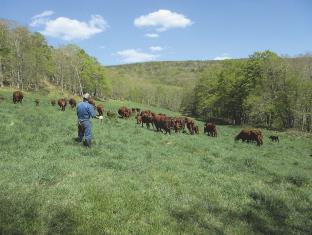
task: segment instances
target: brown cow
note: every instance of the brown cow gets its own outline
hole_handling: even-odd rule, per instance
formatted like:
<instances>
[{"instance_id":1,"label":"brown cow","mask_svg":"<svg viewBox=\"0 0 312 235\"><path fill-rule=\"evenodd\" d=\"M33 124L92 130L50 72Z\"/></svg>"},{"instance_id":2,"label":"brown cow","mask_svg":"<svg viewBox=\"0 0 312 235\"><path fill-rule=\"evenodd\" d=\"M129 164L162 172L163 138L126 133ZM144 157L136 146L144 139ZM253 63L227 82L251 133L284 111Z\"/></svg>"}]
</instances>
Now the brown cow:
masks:
<instances>
[{"instance_id":1,"label":"brown cow","mask_svg":"<svg viewBox=\"0 0 312 235\"><path fill-rule=\"evenodd\" d=\"M137 124L141 124L142 122L142 116L139 114L137 114L135 118L137 120Z\"/></svg>"},{"instance_id":2,"label":"brown cow","mask_svg":"<svg viewBox=\"0 0 312 235\"><path fill-rule=\"evenodd\" d=\"M177 118L175 118L174 121L174 129L176 133L181 131L184 132L185 130L185 118L179 117Z\"/></svg>"},{"instance_id":3,"label":"brown cow","mask_svg":"<svg viewBox=\"0 0 312 235\"><path fill-rule=\"evenodd\" d=\"M186 126L190 133L191 134L193 135L195 132L195 122L190 118L186 117L185 120Z\"/></svg>"},{"instance_id":4,"label":"brown cow","mask_svg":"<svg viewBox=\"0 0 312 235\"><path fill-rule=\"evenodd\" d=\"M131 110L126 107L121 107L120 109L119 107L118 114L119 114L121 118L125 118L126 119L130 117L132 112L131 111Z\"/></svg>"},{"instance_id":5,"label":"brown cow","mask_svg":"<svg viewBox=\"0 0 312 235\"><path fill-rule=\"evenodd\" d=\"M65 111L65 108L67 104L67 102L65 98L62 98L58 100L58 104L61 109L61 111Z\"/></svg>"},{"instance_id":6,"label":"brown cow","mask_svg":"<svg viewBox=\"0 0 312 235\"><path fill-rule=\"evenodd\" d=\"M98 104L100 105L97 105L97 109L99 116L103 116L104 110L104 106L102 104Z\"/></svg>"},{"instance_id":7,"label":"brown cow","mask_svg":"<svg viewBox=\"0 0 312 235\"><path fill-rule=\"evenodd\" d=\"M216 125L212 123L206 122L208 123L205 123L204 129L204 133L207 133L208 136L217 137L217 132Z\"/></svg>"},{"instance_id":8,"label":"brown cow","mask_svg":"<svg viewBox=\"0 0 312 235\"><path fill-rule=\"evenodd\" d=\"M56 102L54 99L49 102L52 104L50 105L55 106Z\"/></svg>"},{"instance_id":9,"label":"brown cow","mask_svg":"<svg viewBox=\"0 0 312 235\"><path fill-rule=\"evenodd\" d=\"M241 131L235 138L235 142L236 141L242 140L242 142L256 142L258 146L262 145L263 143L263 138L262 131L258 129L251 129L247 128L242 130Z\"/></svg>"},{"instance_id":10,"label":"brown cow","mask_svg":"<svg viewBox=\"0 0 312 235\"><path fill-rule=\"evenodd\" d=\"M162 133L164 130L166 135L168 133L171 134L171 129L174 125L174 119L170 118L172 117L167 117L166 115L162 114L154 115L152 116L152 120L157 132L161 131Z\"/></svg>"},{"instance_id":11,"label":"brown cow","mask_svg":"<svg viewBox=\"0 0 312 235\"><path fill-rule=\"evenodd\" d=\"M110 119L115 117L117 115L112 111L108 111L107 113L107 117L110 118Z\"/></svg>"},{"instance_id":12,"label":"brown cow","mask_svg":"<svg viewBox=\"0 0 312 235\"><path fill-rule=\"evenodd\" d=\"M23 93L20 91L14 91L13 94L13 102L14 104L18 103L22 103L22 101L24 97Z\"/></svg>"},{"instance_id":13,"label":"brown cow","mask_svg":"<svg viewBox=\"0 0 312 235\"><path fill-rule=\"evenodd\" d=\"M142 111L140 114L141 118L141 122L142 128L144 124L148 127L146 128L150 128L150 125L152 125L154 129L154 127L152 119L154 115L155 116L156 115L149 110L145 111Z\"/></svg>"},{"instance_id":14,"label":"brown cow","mask_svg":"<svg viewBox=\"0 0 312 235\"><path fill-rule=\"evenodd\" d=\"M34 101L36 106L39 106L40 102L40 100L39 99L35 99L35 101Z\"/></svg>"},{"instance_id":15,"label":"brown cow","mask_svg":"<svg viewBox=\"0 0 312 235\"><path fill-rule=\"evenodd\" d=\"M89 98L88 101L88 103L92 105L94 108L94 110L96 110L96 106L95 101L91 98Z\"/></svg>"},{"instance_id":16,"label":"brown cow","mask_svg":"<svg viewBox=\"0 0 312 235\"><path fill-rule=\"evenodd\" d=\"M69 105L72 107L70 108L75 108L77 103L75 99L74 98L70 98L69 103Z\"/></svg>"}]
</instances>

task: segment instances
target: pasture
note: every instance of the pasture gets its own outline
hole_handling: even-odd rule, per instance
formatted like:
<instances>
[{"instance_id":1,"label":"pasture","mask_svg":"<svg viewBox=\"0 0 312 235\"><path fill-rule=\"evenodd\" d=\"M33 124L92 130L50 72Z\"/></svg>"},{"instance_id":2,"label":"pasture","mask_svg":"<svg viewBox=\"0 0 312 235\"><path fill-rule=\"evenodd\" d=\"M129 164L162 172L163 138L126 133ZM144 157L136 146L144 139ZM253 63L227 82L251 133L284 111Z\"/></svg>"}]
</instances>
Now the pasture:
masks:
<instances>
[{"instance_id":1,"label":"pasture","mask_svg":"<svg viewBox=\"0 0 312 235\"><path fill-rule=\"evenodd\" d=\"M76 112L67 105L65 113L60 111L58 106L52 107L48 101L52 98L60 98L54 94L25 93L23 104L12 104L12 90L0 90L0 116L0 234L193 234L311 234L312 228L312 139L309 135L293 131L276 133L264 129L264 145L258 148L255 144L235 143L233 138L242 128L229 126L218 126L219 135L216 139L203 134L203 123L198 122L200 129L200 135L177 134L165 135L136 125L134 117L128 120L118 119L109 120L106 115L102 124L97 120L93 120L93 144L90 150L74 142L76 135ZM116 101L104 102L105 111L110 110L116 111L121 106L146 108L171 115L179 115L169 111L128 102ZM277 134L280 138L280 143L272 143L268 137L272 134ZM40 98L40 105L36 108L34 100Z\"/></svg>"}]
</instances>

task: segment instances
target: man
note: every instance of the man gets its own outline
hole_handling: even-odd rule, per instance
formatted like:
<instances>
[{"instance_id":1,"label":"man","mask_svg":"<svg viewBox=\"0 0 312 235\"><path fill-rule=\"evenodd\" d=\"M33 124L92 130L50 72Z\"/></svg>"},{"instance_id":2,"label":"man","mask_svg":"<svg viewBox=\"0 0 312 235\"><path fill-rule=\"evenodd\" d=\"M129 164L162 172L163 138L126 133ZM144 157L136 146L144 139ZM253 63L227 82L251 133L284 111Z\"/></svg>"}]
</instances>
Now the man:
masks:
<instances>
[{"instance_id":1,"label":"man","mask_svg":"<svg viewBox=\"0 0 312 235\"><path fill-rule=\"evenodd\" d=\"M78 127L78 136L76 139L77 142L82 142L83 138L83 136L85 136L84 145L88 147L91 147L91 125L90 118L97 118L94 109L94 107L90 104L88 102L91 97L88 93L87 93L83 95L83 101L79 103L77 107Z\"/></svg>"}]
</instances>

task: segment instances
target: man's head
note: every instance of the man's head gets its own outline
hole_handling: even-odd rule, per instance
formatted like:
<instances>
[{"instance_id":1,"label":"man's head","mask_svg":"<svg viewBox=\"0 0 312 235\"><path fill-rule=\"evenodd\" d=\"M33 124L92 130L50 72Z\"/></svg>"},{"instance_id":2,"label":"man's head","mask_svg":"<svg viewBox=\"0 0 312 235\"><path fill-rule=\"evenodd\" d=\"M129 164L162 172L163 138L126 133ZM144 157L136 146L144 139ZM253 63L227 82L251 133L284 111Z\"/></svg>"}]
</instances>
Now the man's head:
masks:
<instances>
[{"instance_id":1,"label":"man's head","mask_svg":"<svg viewBox=\"0 0 312 235\"><path fill-rule=\"evenodd\" d=\"M91 97L89 93L85 93L83 96L83 100L86 101L88 101Z\"/></svg>"}]
</instances>

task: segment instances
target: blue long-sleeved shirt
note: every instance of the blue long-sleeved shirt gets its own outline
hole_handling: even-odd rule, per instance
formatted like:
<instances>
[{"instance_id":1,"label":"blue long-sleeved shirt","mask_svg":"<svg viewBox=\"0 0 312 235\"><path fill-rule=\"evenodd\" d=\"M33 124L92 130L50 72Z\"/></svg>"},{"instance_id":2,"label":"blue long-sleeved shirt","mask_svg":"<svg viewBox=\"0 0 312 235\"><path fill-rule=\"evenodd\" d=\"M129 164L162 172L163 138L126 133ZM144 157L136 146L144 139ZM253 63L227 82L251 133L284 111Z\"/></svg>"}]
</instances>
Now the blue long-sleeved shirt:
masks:
<instances>
[{"instance_id":1,"label":"blue long-sleeved shirt","mask_svg":"<svg viewBox=\"0 0 312 235\"><path fill-rule=\"evenodd\" d=\"M79 121L83 121L88 120L92 117L92 118L96 116L96 114L94 110L94 107L86 101L82 101L84 102L80 102L77 107L77 116Z\"/></svg>"}]
</instances>

